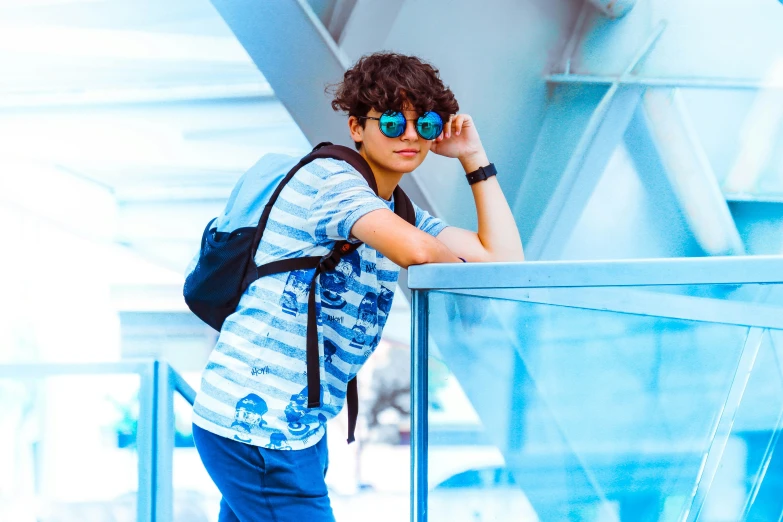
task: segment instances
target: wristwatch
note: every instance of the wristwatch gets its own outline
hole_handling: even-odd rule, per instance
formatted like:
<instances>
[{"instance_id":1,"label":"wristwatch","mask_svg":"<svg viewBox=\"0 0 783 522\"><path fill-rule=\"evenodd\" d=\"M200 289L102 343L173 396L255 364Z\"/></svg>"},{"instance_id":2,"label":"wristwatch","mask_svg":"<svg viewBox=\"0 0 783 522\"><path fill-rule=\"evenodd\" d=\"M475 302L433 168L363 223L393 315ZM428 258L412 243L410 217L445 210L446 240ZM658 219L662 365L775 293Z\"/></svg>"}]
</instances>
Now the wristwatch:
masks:
<instances>
[{"instance_id":1,"label":"wristwatch","mask_svg":"<svg viewBox=\"0 0 783 522\"><path fill-rule=\"evenodd\" d=\"M465 175L470 185L483 181L497 174L497 170L492 162L488 166L480 167L476 170Z\"/></svg>"}]
</instances>

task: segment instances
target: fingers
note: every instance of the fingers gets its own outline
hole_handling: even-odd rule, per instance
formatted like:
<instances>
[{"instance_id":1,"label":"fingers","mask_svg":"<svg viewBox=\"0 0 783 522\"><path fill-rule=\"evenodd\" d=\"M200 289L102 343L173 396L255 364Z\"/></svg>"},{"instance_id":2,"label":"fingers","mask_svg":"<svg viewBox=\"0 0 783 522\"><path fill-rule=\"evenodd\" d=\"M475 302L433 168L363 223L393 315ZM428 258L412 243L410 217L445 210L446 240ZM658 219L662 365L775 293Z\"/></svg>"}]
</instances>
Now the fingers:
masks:
<instances>
[{"instance_id":1,"label":"fingers","mask_svg":"<svg viewBox=\"0 0 783 522\"><path fill-rule=\"evenodd\" d=\"M463 114L464 115L459 115L456 119L455 123L456 129L456 135L460 135L460 134L462 130L463 126L467 120L467 116Z\"/></svg>"},{"instance_id":2,"label":"fingers","mask_svg":"<svg viewBox=\"0 0 783 522\"><path fill-rule=\"evenodd\" d=\"M449 138L451 134L451 131L452 123L454 119L455 115L451 115L448 120L444 126L444 129L442 135L445 135L445 138Z\"/></svg>"},{"instance_id":3,"label":"fingers","mask_svg":"<svg viewBox=\"0 0 783 522\"><path fill-rule=\"evenodd\" d=\"M457 115L452 115L444 126L444 130L442 134L446 138L450 138L453 131L455 136L459 136L464 126L471 126L471 119L469 115L465 114L459 114Z\"/></svg>"}]
</instances>

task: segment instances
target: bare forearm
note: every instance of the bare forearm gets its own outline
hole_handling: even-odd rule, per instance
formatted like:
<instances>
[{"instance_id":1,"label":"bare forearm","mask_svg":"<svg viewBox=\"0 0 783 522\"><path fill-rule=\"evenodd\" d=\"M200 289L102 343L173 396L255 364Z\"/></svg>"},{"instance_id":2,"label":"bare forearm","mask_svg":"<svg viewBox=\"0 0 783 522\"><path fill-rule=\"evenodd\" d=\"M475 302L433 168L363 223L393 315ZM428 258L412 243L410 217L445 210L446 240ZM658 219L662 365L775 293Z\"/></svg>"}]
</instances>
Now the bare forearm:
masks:
<instances>
[{"instance_id":1,"label":"bare forearm","mask_svg":"<svg viewBox=\"0 0 783 522\"><path fill-rule=\"evenodd\" d=\"M381 209L369 213L359 219L352 227L351 235L367 244L380 252L399 266L406 268L412 265L435 263L461 262L460 258L452 252L447 245L428 234L415 228L387 209Z\"/></svg>"},{"instance_id":2,"label":"bare forearm","mask_svg":"<svg viewBox=\"0 0 783 522\"><path fill-rule=\"evenodd\" d=\"M478 218L478 238L487 252L487 258L492 261L524 261L524 254L521 239L511 209L495 176L471 185ZM483 151L479 154L460 161L466 173L472 172L490 163L486 155Z\"/></svg>"},{"instance_id":3,"label":"bare forearm","mask_svg":"<svg viewBox=\"0 0 783 522\"><path fill-rule=\"evenodd\" d=\"M418 251L418 255L411 259L408 265L412 265L434 263L459 263L463 261L455 254L443 243L434 237L428 236L421 246ZM403 266L406 268L409 266Z\"/></svg>"}]
</instances>

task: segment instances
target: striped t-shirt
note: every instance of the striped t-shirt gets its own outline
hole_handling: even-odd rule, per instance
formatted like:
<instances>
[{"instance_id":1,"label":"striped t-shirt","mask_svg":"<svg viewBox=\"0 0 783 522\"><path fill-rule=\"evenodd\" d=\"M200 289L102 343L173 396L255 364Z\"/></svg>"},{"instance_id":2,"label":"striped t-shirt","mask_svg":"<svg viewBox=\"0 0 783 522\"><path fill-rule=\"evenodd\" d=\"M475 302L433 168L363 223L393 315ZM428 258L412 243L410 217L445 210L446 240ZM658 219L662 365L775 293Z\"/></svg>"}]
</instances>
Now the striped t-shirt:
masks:
<instances>
[{"instance_id":1,"label":"striped t-shirt","mask_svg":"<svg viewBox=\"0 0 783 522\"><path fill-rule=\"evenodd\" d=\"M298 450L315 445L325 433L324 423L339 413L344 405L348 380L353 378L377 346L391 306L400 267L369 246L363 245L342 259L335 270L321 275L315 290L320 358L321 408L307 408L306 337L308 293L314 270L303 270L264 277L254 282L243 295L235 312L226 319L202 376L201 387L194 406L193 423L215 434L265 448ZM337 240L349 240L350 231L359 218L375 210L393 207L393 203L377 197L362 176L347 163L332 159L318 159L301 168L284 188L273 208L255 258L258 265L284 258L326 255ZM415 206L417 227L435 237L446 227L445 223Z\"/></svg>"}]
</instances>

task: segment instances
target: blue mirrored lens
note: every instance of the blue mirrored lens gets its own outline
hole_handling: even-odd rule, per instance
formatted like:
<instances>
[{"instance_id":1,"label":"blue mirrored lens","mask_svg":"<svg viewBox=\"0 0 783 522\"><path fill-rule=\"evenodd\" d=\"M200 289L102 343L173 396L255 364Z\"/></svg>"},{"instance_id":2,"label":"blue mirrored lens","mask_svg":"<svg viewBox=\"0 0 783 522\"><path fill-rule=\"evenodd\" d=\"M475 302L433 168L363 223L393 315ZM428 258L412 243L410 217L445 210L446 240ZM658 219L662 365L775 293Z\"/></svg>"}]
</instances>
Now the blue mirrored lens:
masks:
<instances>
[{"instance_id":1,"label":"blue mirrored lens","mask_svg":"<svg viewBox=\"0 0 783 522\"><path fill-rule=\"evenodd\" d=\"M437 112L429 111L417 119L417 133L424 139L429 140L433 140L439 136L443 129L443 120Z\"/></svg>"},{"instance_id":2,"label":"blue mirrored lens","mask_svg":"<svg viewBox=\"0 0 783 522\"><path fill-rule=\"evenodd\" d=\"M379 124L381 132L387 137L394 138L401 136L405 132L406 122L404 115L402 113L398 112L387 111L380 117Z\"/></svg>"}]
</instances>

